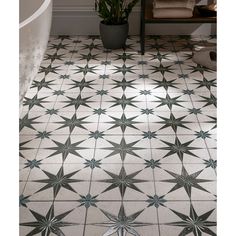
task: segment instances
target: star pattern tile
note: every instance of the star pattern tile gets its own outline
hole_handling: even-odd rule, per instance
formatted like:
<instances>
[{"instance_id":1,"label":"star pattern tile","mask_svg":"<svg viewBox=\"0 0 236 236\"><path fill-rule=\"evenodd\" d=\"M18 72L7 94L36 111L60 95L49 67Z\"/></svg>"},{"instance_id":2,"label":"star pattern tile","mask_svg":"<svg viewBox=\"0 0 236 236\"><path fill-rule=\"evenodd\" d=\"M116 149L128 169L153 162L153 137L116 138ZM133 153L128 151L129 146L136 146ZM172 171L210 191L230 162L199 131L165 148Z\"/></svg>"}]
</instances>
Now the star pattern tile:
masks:
<instances>
[{"instance_id":1,"label":"star pattern tile","mask_svg":"<svg viewBox=\"0 0 236 236\"><path fill-rule=\"evenodd\" d=\"M140 55L139 36L128 36L126 47L120 50L104 50L99 36L75 36L61 35L51 37L42 64L23 101L23 107L19 122L20 136L20 191L19 196L20 218L20 236L40 235L47 236L55 235L108 236L112 235L125 236L141 236L148 235L153 236L216 235L215 201L217 197L215 192L217 168L215 130L218 121L215 113L217 104L216 91L217 81L215 72L192 62L192 51L195 47L195 43L199 43L203 46L208 43L204 37L182 36L147 36L146 41L146 55ZM213 36L206 39L215 40Z\"/></svg>"},{"instance_id":2,"label":"star pattern tile","mask_svg":"<svg viewBox=\"0 0 236 236\"><path fill-rule=\"evenodd\" d=\"M68 174L64 174L64 170L62 166L57 173L56 175L55 175L44 170L42 170L47 177L49 178L45 179L42 179L36 180L33 182L44 183L45 183L45 186L44 186L37 191L36 193L52 188L53 190L53 194L55 199L61 188L63 188L68 190L76 193L76 192L70 184L71 183L76 183L81 181L81 180L70 178L77 173L78 173L78 171L74 171L74 172Z\"/></svg>"},{"instance_id":3,"label":"star pattern tile","mask_svg":"<svg viewBox=\"0 0 236 236\"><path fill-rule=\"evenodd\" d=\"M124 167L122 167L119 173L119 175L112 173L108 171L104 170L111 178L112 179L105 179L100 181L103 182L112 184L103 191L104 192L106 192L115 188L119 188L120 193L122 197L124 197L126 190L126 188L130 188L134 190L142 193L142 191L134 184L139 183L146 182L146 180L139 179L135 179L134 177L139 174L142 170L135 172L131 174L127 175L126 171Z\"/></svg>"},{"instance_id":4,"label":"star pattern tile","mask_svg":"<svg viewBox=\"0 0 236 236\"><path fill-rule=\"evenodd\" d=\"M166 224L168 225L182 227L182 231L177 235L187 235L191 233L195 236L199 235L200 236L204 234L209 235L216 236L215 232L211 230L211 227L216 226L216 222L207 219L211 216L210 215L216 210L214 209L213 209L204 213L200 215L199 216L191 203L190 207L190 211L189 215L186 215L182 213L172 210L173 213L178 216L181 221L174 222L168 223Z\"/></svg>"},{"instance_id":5,"label":"star pattern tile","mask_svg":"<svg viewBox=\"0 0 236 236\"><path fill-rule=\"evenodd\" d=\"M124 113L123 113L121 117L122 118L110 117L114 120L109 122L111 124L113 124L113 126L108 129L110 129L117 128L115 127L120 127L123 133L124 133L127 127L129 127L135 129L139 129L134 125L138 123L140 123L133 120L137 118L137 116L129 118L128 119Z\"/></svg>"},{"instance_id":6,"label":"star pattern tile","mask_svg":"<svg viewBox=\"0 0 236 236\"><path fill-rule=\"evenodd\" d=\"M187 129L189 129L188 127L183 124L187 124L190 122L186 121L182 121L188 116L184 116L177 118L172 114L174 113L171 113L169 118L164 118L166 117L158 116L164 121L157 122L164 125L159 129L163 129L169 127L170 127L176 132L177 132L177 128L180 127Z\"/></svg>"},{"instance_id":7,"label":"star pattern tile","mask_svg":"<svg viewBox=\"0 0 236 236\"><path fill-rule=\"evenodd\" d=\"M79 150L83 149L85 148L78 146L84 141L74 142L76 143L71 143L71 139L70 137L64 142L66 143L61 143L57 141L51 140L55 143L56 147L51 147L47 149L54 150L56 151L52 153L52 154L48 156L48 158L55 155L61 154L64 162L70 153L76 156L81 157L81 155L76 151Z\"/></svg>"},{"instance_id":8,"label":"star pattern tile","mask_svg":"<svg viewBox=\"0 0 236 236\"><path fill-rule=\"evenodd\" d=\"M142 150L144 148L139 147L135 147L135 145L140 141L136 141L128 143L127 143L124 137L123 136L120 142L121 143L116 143L112 141L107 141L113 146L111 147L105 147L104 149L113 151L108 155L105 157L107 158L117 154L121 155L120 156L122 161L124 161L126 157L127 154L129 154L137 157L140 158L138 154L134 151Z\"/></svg>"},{"instance_id":9,"label":"star pattern tile","mask_svg":"<svg viewBox=\"0 0 236 236\"><path fill-rule=\"evenodd\" d=\"M196 188L203 191L208 192L207 190L203 188L203 187L199 184L207 182L211 182L211 180L209 180L198 178L198 177L202 172L203 170L198 171L194 173L190 174L186 171L185 167L183 166L182 168L181 175L179 175L170 171L166 170L174 179L164 180L162 181L164 182L175 183L174 187L169 191L169 193L174 191L178 189L183 187L190 198L191 198L191 194L192 188Z\"/></svg>"},{"instance_id":10,"label":"star pattern tile","mask_svg":"<svg viewBox=\"0 0 236 236\"><path fill-rule=\"evenodd\" d=\"M148 225L146 222L146 224L141 222L135 221L138 216L143 212L143 210L136 212L128 216L126 214L125 209L123 205L122 204L119 210L118 216L115 215L111 213L101 210L105 216L109 219L109 222L107 223L99 224L102 225L106 225L109 227L105 234L102 236L109 236L114 234L115 233L119 236L119 235L126 236L127 234L128 233L135 236L139 236L140 234L134 229L137 227Z\"/></svg>"},{"instance_id":11,"label":"star pattern tile","mask_svg":"<svg viewBox=\"0 0 236 236\"><path fill-rule=\"evenodd\" d=\"M55 215L54 205L52 205L45 216L38 213L32 210L29 210L34 218L35 220L36 221L20 223L21 226L27 226L32 228L34 229L27 234L28 235L36 235L40 233L40 234L44 236L48 236L53 233L56 235L65 235L61 229L63 227L75 225L77 225L76 223L64 221L63 220L72 210L63 213L58 215Z\"/></svg>"}]
</instances>

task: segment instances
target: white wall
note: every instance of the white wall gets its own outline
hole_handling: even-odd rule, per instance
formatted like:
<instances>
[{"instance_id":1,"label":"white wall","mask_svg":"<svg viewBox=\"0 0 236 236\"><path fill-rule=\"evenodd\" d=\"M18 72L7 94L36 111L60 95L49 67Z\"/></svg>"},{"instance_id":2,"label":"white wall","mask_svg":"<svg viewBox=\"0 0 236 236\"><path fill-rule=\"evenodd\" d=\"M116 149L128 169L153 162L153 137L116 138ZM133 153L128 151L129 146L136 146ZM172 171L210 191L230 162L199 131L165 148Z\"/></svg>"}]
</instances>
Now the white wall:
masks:
<instances>
[{"instance_id":1,"label":"white wall","mask_svg":"<svg viewBox=\"0 0 236 236\"><path fill-rule=\"evenodd\" d=\"M96 13L94 9L94 0L54 0L53 14L52 33L54 35L62 34L77 35L94 35L99 34L99 24L100 20ZM146 24L146 34L174 35L177 34L203 34L201 35L216 34L216 28L215 24ZM129 34L134 35L139 35L140 11L140 5L138 4L133 10L129 20L130 26ZM197 0L198 4L204 4L208 2L208 0L204 0L200 1Z\"/></svg>"}]
</instances>

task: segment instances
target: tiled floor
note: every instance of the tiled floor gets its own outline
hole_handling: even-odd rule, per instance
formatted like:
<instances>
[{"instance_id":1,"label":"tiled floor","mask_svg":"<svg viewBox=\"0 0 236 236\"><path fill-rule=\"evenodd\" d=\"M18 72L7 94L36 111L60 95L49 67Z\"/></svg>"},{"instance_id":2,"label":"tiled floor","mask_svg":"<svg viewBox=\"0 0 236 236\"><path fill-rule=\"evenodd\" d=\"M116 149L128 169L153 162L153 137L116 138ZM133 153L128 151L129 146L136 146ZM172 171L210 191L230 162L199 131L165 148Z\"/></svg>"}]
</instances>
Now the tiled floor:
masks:
<instances>
[{"instance_id":1,"label":"tiled floor","mask_svg":"<svg viewBox=\"0 0 236 236\"><path fill-rule=\"evenodd\" d=\"M176 36L148 37L146 41L146 52L144 56L140 55L138 37L129 37L126 50L104 51L99 37L72 36L51 37L46 55L39 72L25 98L20 124L20 235L107 236L111 235L128 236L132 235L137 236L216 235L216 77L216 73L192 62L191 57L193 47L204 47L215 43L215 37L192 37Z\"/></svg>"}]
</instances>

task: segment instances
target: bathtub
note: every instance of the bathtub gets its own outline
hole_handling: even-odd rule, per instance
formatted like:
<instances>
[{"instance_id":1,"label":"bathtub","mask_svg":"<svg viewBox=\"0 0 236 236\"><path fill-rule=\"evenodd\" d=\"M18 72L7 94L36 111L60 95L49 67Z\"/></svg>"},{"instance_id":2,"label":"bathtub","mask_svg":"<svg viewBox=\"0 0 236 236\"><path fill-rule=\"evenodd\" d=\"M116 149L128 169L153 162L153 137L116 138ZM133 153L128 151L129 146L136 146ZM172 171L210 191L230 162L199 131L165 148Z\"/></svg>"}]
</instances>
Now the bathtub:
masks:
<instances>
[{"instance_id":1,"label":"bathtub","mask_svg":"<svg viewBox=\"0 0 236 236\"><path fill-rule=\"evenodd\" d=\"M47 45L49 37L51 25L52 13L52 0L21 0L19 5L20 11L19 40L19 97L20 105L21 107L23 97L24 97L26 92L37 73L41 62L43 58Z\"/></svg>"}]
</instances>

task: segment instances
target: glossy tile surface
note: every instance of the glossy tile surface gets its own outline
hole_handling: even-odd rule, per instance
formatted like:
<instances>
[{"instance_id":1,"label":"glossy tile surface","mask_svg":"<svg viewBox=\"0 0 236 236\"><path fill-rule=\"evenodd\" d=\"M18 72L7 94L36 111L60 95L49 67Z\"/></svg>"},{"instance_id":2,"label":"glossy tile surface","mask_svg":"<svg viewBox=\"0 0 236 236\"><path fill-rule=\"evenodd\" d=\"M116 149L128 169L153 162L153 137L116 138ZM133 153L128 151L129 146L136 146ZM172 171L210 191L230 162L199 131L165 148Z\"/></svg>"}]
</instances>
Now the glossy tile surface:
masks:
<instances>
[{"instance_id":1,"label":"glossy tile surface","mask_svg":"<svg viewBox=\"0 0 236 236\"><path fill-rule=\"evenodd\" d=\"M60 36L50 38L47 51L38 74L24 98L24 104L20 119L20 235L107 236L111 235L130 236L216 235L216 72L191 62L192 50L196 47L203 47L216 42L215 37L161 36L151 36L146 38L146 53L142 56L139 52L140 46L138 37L133 36L128 39L126 49L110 51L104 49L99 38L95 36Z\"/></svg>"}]
</instances>

